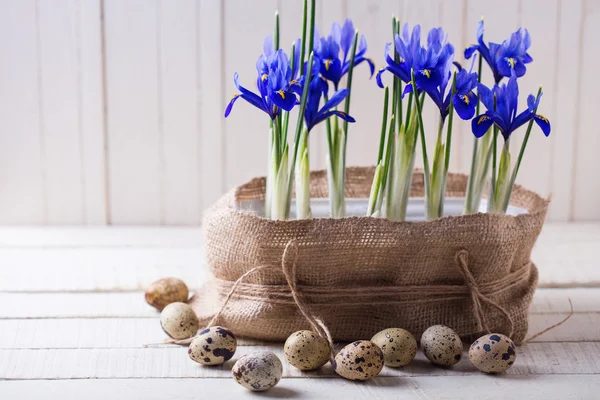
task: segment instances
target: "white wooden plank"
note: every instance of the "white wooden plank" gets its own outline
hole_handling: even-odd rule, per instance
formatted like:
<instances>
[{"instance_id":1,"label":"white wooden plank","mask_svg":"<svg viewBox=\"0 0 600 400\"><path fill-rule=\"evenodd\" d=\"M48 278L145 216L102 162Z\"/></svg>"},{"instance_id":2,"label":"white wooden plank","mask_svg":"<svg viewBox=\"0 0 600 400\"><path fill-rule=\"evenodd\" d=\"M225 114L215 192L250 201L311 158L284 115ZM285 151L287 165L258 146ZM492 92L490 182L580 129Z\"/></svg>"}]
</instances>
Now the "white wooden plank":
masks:
<instances>
[{"instance_id":1,"label":"white wooden plank","mask_svg":"<svg viewBox=\"0 0 600 400\"><path fill-rule=\"evenodd\" d=\"M349 382L342 379L328 380L311 378L301 379L284 379L276 387L261 395L266 397L281 398L322 399L342 398L351 400L362 399L479 399L500 400L508 398L515 398L526 400L545 398L558 398L568 400L594 399L597 394L597 387L600 383L600 376L594 375L531 376L526 379L518 376L502 375L493 376L485 375L470 376L434 377L379 377L364 383ZM79 400L83 392L88 400L121 399L133 399L156 400L169 399L190 400L197 399L201 390L202 396L207 398L256 399L258 394L245 390L228 378L226 379L204 379L200 382L188 379L164 379L114 380L8 381L0 382L0 389L9 398L17 400L43 397L48 399Z\"/></svg>"},{"instance_id":2,"label":"white wooden plank","mask_svg":"<svg viewBox=\"0 0 600 400\"><path fill-rule=\"evenodd\" d=\"M552 162L548 171L551 180L552 202L549 212L549 219L559 221L573 220L573 207L574 167L576 156L574 151L579 129L583 128L578 119L578 102L572 100L578 98L582 83L580 74L574 74L570 72L580 69L582 45L581 37L582 33L582 0L567 1L560 1L558 5L559 9L558 41L557 46L558 53L554 63L556 64L555 91L552 95L555 109L552 121L553 131L550 138L552 155Z\"/></svg>"},{"instance_id":3,"label":"white wooden plank","mask_svg":"<svg viewBox=\"0 0 600 400\"><path fill-rule=\"evenodd\" d=\"M162 144L162 200L161 224L196 225L200 223L200 170L199 166L200 154L198 123L199 119L197 99L198 85L198 50L196 41L197 5L194 0L178 1L176 8L171 2L159 1L159 83L161 107L160 133Z\"/></svg>"},{"instance_id":4,"label":"white wooden plank","mask_svg":"<svg viewBox=\"0 0 600 400\"><path fill-rule=\"evenodd\" d=\"M283 350L280 344L265 346L239 347L234 358L223 365L209 368L200 366L190 360L185 347L170 347L134 349L8 349L0 350L0 376L7 380L18 379L78 379L83 378L100 379L123 378L203 378L230 377L231 366L241 355L258 350L271 350L283 360ZM600 353L600 343L595 342L587 343L532 343L518 348L518 355L516 364L507 371L507 375L529 376L533 375L592 374L600 374L600 363L597 358ZM446 376L479 375L478 371L465 356L453 368L447 369L437 368L427 361L422 352L418 352L414 361L402 369L384 368L379 376ZM318 371L306 374L284 363L283 376L290 377L316 376L323 377L335 377L329 364Z\"/></svg>"},{"instance_id":5,"label":"white wooden plank","mask_svg":"<svg viewBox=\"0 0 600 400\"><path fill-rule=\"evenodd\" d=\"M20 223L39 224L45 222L45 201L43 165L42 161L43 143L41 132L43 125L40 113L40 74L37 19L34 0L15 2L0 2L0 46L3 56L0 62L0 75L4 77L0 82L0 118L2 125L0 132L0 199L0 222L11 224Z\"/></svg>"},{"instance_id":6,"label":"white wooden plank","mask_svg":"<svg viewBox=\"0 0 600 400\"><path fill-rule=\"evenodd\" d=\"M84 220L82 162L82 140L80 126L81 88L78 73L81 67L79 63L78 44L79 5L74 2L61 2L57 4L46 2L37 2L37 10L39 19L40 77L40 102L43 125L42 129L44 148L43 156L46 182L47 210L47 223L81 224ZM101 95L100 92L88 95Z\"/></svg>"},{"instance_id":7,"label":"white wooden plank","mask_svg":"<svg viewBox=\"0 0 600 400\"><path fill-rule=\"evenodd\" d=\"M161 347L166 336L160 328L158 312L143 304L140 295L131 303L122 303L110 311L110 318L63 318L23 319L0 319L0 348L6 349L95 348L141 348L147 345ZM533 342L600 342L600 333L597 328L600 323L600 313L576 313L566 323L536 338ZM560 321L566 317L566 313L554 314L530 314L528 337L533 335ZM263 341L239 338L238 345L251 346L264 345ZM81 309L80 314L109 314L105 307L101 313L92 313ZM139 310L136 314L147 316L146 318L131 318L134 308Z\"/></svg>"},{"instance_id":8,"label":"white wooden plank","mask_svg":"<svg viewBox=\"0 0 600 400\"><path fill-rule=\"evenodd\" d=\"M200 121L199 129L201 137L200 143L201 199L200 206L204 209L213 204L224 190L225 180L225 137L223 111L231 93L225 91L225 80L233 77L224 75L224 28L223 23L225 18L223 12L224 2L217 2L210 0L199 0L199 5L197 13L197 32L196 36L199 59L197 63L199 82L198 102Z\"/></svg>"},{"instance_id":9,"label":"white wooden plank","mask_svg":"<svg viewBox=\"0 0 600 400\"><path fill-rule=\"evenodd\" d=\"M521 3L521 26L529 31L532 38L532 45L530 52L535 62L528 64L526 75L519 79L519 89L520 93L519 112L527 108L526 99L527 94L536 94L539 86L543 86L544 95L538 112L553 121L557 114L555 103L557 99L556 90L557 65L558 19L558 0L549 1L545 0L534 0ZM546 137L536 125L528 142L526 153L517 178L517 182L545 197L550 194L550 182L552 177L549 172L552 164L552 144L550 139ZM511 148L515 161L527 128L524 127L515 132L511 139Z\"/></svg>"},{"instance_id":10,"label":"white wooden plank","mask_svg":"<svg viewBox=\"0 0 600 400\"><path fill-rule=\"evenodd\" d=\"M350 112L357 122L349 126L348 141L348 165L376 165L381 125L384 90L379 88L375 81L375 77L369 80L370 74L368 65L364 63L357 66L353 76L352 97ZM383 54L385 43L392 41L392 15L399 15L401 4L396 0L390 0L374 2L368 2L357 0L347 0L347 14L353 21L355 28L359 30L361 35L365 35L368 47L367 56L373 58L377 68L384 66L385 62ZM392 75L388 73L385 79L391 89Z\"/></svg>"},{"instance_id":11,"label":"white wooden plank","mask_svg":"<svg viewBox=\"0 0 600 400\"><path fill-rule=\"evenodd\" d=\"M202 229L190 227L108 227L42 227L0 227L0 247L15 248L46 248L50 247L69 248L73 247L84 248L113 247L138 247L142 248L151 247L171 248L176 247L201 247L203 242Z\"/></svg>"},{"instance_id":12,"label":"white wooden plank","mask_svg":"<svg viewBox=\"0 0 600 400\"><path fill-rule=\"evenodd\" d=\"M268 35L272 35L274 23L275 0L262 1L260 8L251 2L243 0L232 0L224 3L224 10L227 27L224 31L224 60L225 98L227 102L237 91L232 80L235 72L239 73L241 85L256 93L255 83L257 74L255 64L262 51L264 38ZM231 114L225 121L225 144L226 148L225 161L225 176L226 188L230 188L246 181L255 176L265 176L267 169L267 155L269 132L269 116L242 100L237 102ZM223 112L227 103L222 105Z\"/></svg>"},{"instance_id":13,"label":"white wooden plank","mask_svg":"<svg viewBox=\"0 0 600 400\"><path fill-rule=\"evenodd\" d=\"M158 18L157 1L136 0L124 2L112 0L104 1L105 29L107 116L109 167L109 180L110 222L117 224L160 224L161 208L161 194L160 175L162 168L160 155L162 150L159 138L159 115L158 66L157 24Z\"/></svg>"},{"instance_id":14,"label":"white wooden plank","mask_svg":"<svg viewBox=\"0 0 600 400\"><path fill-rule=\"evenodd\" d=\"M156 316L154 309L145 303L143 291L134 292L80 293L57 293L53 292L39 293L0 292L1 304L12 304L12 307L0 310L0 318L68 318L87 317L91 318L108 317L124 317L131 318ZM600 312L600 288L579 288L577 289L539 289L535 292L530 310L531 314L564 314L570 311L569 299L571 299L575 313L589 313ZM198 280L205 280L207 273L206 269L200 268L194 272ZM190 285L192 292L196 287ZM167 257L174 258L172 255Z\"/></svg>"},{"instance_id":15,"label":"white wooden plank","mask_svg":"<svg viewBox=\"0 0 600 400\"><path fill-rule=\"evenodd\" d=\"M539 268L541 285L548 287L597 286L600 281L600 272L597 245L600 241L600 234L593 224L549 224L544 228L532 253L532 259Z\"/></svg>"},{"instance_id":16,"label":"white wooden plank","mask_svg":"<svg viewBox=\"0 0 600 400\"><path fill-rule=\"evenodd\" d=\"M79 96L80 102L79 117L81 137L82 177L83 190L82 195L84 215L84 224L107 224L107 191L105 153L104 95L102 34L100 1L92 1L81 1L77 9L79 14L77 29L79 68L78 74L79 84Z\"/></svg>"},{"instance_id":17,"label":"white wooden plank","mask_svg":"<svg viewBox=\"0 0 600 400\"><path fill-rule=\"evenodd\" d=\"M142 290L155 280L167 276L174 276L183 279L190 288L195 288L207 279L207 270L204 266L204 252L200 249L157 249L141 250L121 248L117 249L49 249L45 250L27 249L0 250L1 255L0 260L0 291L121 291Z\"/></svg>"},{"instance_id":18,"label":"white wooden plank","mask_svg":"<svg viewBox=\"0 0 600 400\"><path fill-rule=\"evenodd\" d=\"M600 4L596 1L585 0L582 5L581 35L579 39L581 44L580 77L580 88L579 97L576 101L579 106L576 121L577 130L575 166L574 171L574 198L572 213L574 220L600 220L600 208L597 203L600 196L600 182L595 173L595 167L597 160L597 151L600 147L600 136L598 132L597 119L595 115L598 103L597 94L600 89L600 82L594 78L596 71L594 67L600 59L600 43L596 39L598 35L596 28L600 22Z\"/></svg>"}]
</instances>

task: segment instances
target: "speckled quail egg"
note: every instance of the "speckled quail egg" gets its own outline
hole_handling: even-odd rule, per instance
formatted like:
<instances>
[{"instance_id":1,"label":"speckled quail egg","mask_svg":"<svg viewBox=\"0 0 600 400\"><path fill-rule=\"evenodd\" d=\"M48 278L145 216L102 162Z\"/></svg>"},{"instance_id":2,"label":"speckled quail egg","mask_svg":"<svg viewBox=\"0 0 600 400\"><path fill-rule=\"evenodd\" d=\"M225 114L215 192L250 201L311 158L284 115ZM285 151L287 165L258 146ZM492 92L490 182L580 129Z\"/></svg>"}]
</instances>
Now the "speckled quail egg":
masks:
<instances>
[{"instance_id":1,"label":"speckled quail egg","mask_svg":"<svg viewBox=\"0 0 600 400\"><path fill-rule=\"evenodd\" d=\"M146 302L160 311L161 311L169 304L176 302L187 302L189 294L188 288L184 282L178 278L168 277L155 281L146 289L145 296Z\"/></svg>"},{"instance_id":2,"label":"speckled quail egg","mask_svg":"<svg viewBox=\"0 0 600 400\"><path fill-rule=\"evenodd\" d=\"M183 339L192 337L198 332L199 326L199 321L193 309L187 304L180 302L175 302L166 306L161 313L160 320L161 326L165 332L173 339Z\"/></svg>"},{"instance_id":3,"label":"speckled quail egg","mask_svg":"<svg viewBox=\"0 0 600 400\"><path fill-rule=\"evenodd\" d=\"M391 367L400 367L405 366L412 362L417 352L417 343L413 335L409 332L400 328L389 328L381 331L374 335L371 341L381 348L384 356L384 365Z\"/></svg>"},{"instance_id":4,"label":"speckled quail egg","mask_svg":"<svg viewBox=\"0 0 600 400\"><path fill-rule=\"evenodd\" d=\"M421 346L424 354L432 363L441 366L452 366L461 360L463 348L460 337L449 327L441 325L436 325L428 328L423 334L421 338Z\"/></svg>"},{"instance_id":5,"label":"speckled quail egg","mask_svg":"<svg viewBox=\"0 0 600 400\"><path fill-rule=\"evenodd\" d=\"M336 373L344 378L351 380L367 380L377 376L384 366L383 362L384 358L382 350L373 342L366 340L358 340L346 346L336 355L333 366Z\"/></svg>"},{"instance_id":6,"label":"speckled quail egg","mask_svg":"<svg viewBox=\"0 0 600 400\"><path fill-rule=\"evenodd\" d=\"M221 326L213 326L205 329L198 333L191 343L188 349L188 355L194 361L204 365L220 365L232 358L237 348L237 342L235 337L231 331Z\"/></svg>"},{"instance_id":7,"label":"speckled quail egg","mask_svg":"<svg viewBox=\"0 0 600 400\"><path fill-rule=\"evenodd\" d=\"M288 363L301 370L312 370L320 368L329 361L330 348L327 340L317 335L313 331L305 330L295 332L289 336L284 345L284 354Z\"/></svg>"},{"instance_id":8,"label":"speckled quail egg","mask_svg":"<svg viewBox=\"0 0 600 400\"><path fill-rule=\"evenodd\" d=\"M244 355L235 363L232 369L232 374L234 378L239 384L248 389L254 391L265 391L275 386L281 380L283 369L282 364L279 358L271 351L260 351Z\"/></svg>"},{"instance_id":9,"label":"speckled quail egg","mask_svg":"<svg viewBox=\"0 0 600 400\"><path fill-rule=\"evenodd\" d=\"M513 365L516 358L515 345L510 338L501 334L496 333L483 336L473 342L469 350L469 357L472 363L480 370L487 373L497 373L506 371Z\"/></svg>"}]
</instances>

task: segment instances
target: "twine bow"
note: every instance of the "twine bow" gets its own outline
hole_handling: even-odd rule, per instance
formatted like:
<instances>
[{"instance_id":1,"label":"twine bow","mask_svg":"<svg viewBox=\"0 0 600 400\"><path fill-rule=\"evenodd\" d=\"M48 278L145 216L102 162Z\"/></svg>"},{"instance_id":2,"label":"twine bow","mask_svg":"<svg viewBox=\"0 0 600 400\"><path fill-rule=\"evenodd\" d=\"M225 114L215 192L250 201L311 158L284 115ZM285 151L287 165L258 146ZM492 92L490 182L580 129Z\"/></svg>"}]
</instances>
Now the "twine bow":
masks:
<instances>
[{"instance_id":1,"label":"twine bow","mask_svg":"<svg viewBox=\"0 0 600 400\"><path fill-rule=\"evenodd\" d=\"M483 308L483 303L487 303L488 305L497 309L503 316L506 320L510 328L507 335L508 337L512 337L514 330L514 323L509 313L501 306L486 296L479 290L479 286L469 269L468 264L468 251L463 249L457 252L455 256L456 265L470 291L473 308L473 312L476 318L478 326L478 331L488 333L492 333L489 328Z\"/></svg>"},{"instance_id":2,"label":"twine bow","mask_svg":"<svg viewBox=\"0 0 600 400\"><path fill-rule=\"evenodd\" d=\"M286 244L283 254L281 268L269 266L258 266L251 269L238 278L231 287L218 311L209 322L206 327L214 326L225 309L228 303L240 284L249 276L260 270L278 270L282 272L290 289L293 300L301 313L310 325L312 330L319 336L323 338L328 342L330 350L330 361L333 362L335 355L332 336L329 330L320 318L313 315L304 301L296 285L296 271L298 255L298 243L293 239ZM184 339L167 339L164 343L184 345L189 344L193 341L193 337ZM289 256L292 251L293 255Z\"/></svg>"}]
</instances>

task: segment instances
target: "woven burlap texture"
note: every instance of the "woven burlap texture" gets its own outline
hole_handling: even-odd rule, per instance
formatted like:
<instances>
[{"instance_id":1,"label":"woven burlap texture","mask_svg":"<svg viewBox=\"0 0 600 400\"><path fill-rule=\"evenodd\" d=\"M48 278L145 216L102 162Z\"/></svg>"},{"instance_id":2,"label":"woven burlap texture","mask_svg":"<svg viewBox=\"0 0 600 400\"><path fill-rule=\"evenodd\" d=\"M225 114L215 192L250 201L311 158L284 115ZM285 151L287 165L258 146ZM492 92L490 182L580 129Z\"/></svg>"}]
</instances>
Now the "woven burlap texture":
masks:
<instances>
[{"instance_id":1,"label":"woven burlap texture","mask_svg":"<svg viewBox=\"0 0 600 400\"><path fill-rule=\"evenodd\" d=\"M407 329L418 338L430 325L441 324L451 327L462 337L469 340L488 331L510 334L516 343L520 343L528 331L528 310L538 279L537 269L530 259L532 248L541 230L549 201L516 185L510 204L527 209L528 213L516 216L483 213L467 216L447 217L425 222L394 222L381 218L365 217L329 218L302 220L272 221L238 209L239 202L264 199L265 178L257 178L230 191L204 214L206 256L212 277L194 296L191 303L201 320L206 323L219 311L224 299L237 279L255 267L262 266L239 283L217 322L241 336L267 340L284 340L295 331L311 327L299 311L281 270L283 250L293 241L297 249L295 276L297 289L310 312L324 322L335 340L346 341L369 338L381 329L395 326ZM374 172L373 167L349 167L346 176L346 197L368 197ZM448 174L447 196L464 197L467 177L461 174ZM327 197L327 180L325 171L311 172L311 197ZM423 196L423 173L416 171L412 182L411 196Z\"/></svg>"}]
</instances>

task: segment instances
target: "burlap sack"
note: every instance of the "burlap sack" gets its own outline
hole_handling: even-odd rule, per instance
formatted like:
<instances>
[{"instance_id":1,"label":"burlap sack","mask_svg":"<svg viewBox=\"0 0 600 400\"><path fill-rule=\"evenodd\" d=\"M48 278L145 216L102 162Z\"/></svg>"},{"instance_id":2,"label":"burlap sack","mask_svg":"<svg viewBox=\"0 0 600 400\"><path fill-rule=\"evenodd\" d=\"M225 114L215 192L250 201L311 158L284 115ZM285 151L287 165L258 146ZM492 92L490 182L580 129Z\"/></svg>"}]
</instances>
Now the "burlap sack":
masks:
<instances>
[{"instance_id":1,"label":"burlap sack","mask_svg":"<svg viewBox=\"0 0 600 400\"><path fill-rule=\"evenodd\" d=\"M204 324L213 317L230 293L228 302L216 321L242 336L268 340L284 340L295 331L311 327L298 308L282 270L293 263L295 289L311 314L320 318L329 329L334 339L344 341L369 338L379 330L390 327L402 327L412 332L418 338L427 327L438 323L450 326L462 337L469 340L488 331L509 334L517 344L524 340L528 327L528 308L538 280L537 270L530 260L531 251L544 222L548 201L518 186L514 189L511 204L527 209L529 213L517 216L486 214L442 218L427 222L394 222L381 218L363 217L278 221L270 220L236 209L239 202L264 198L265 178L257 178L229 192L205 213L204 222L206 257L213 278L193 297L192 304ZM346 197L369 197L374 168L347 168ZM327 181L325 171L311 172L311 197L327 197ZM460 174L449 174L447 196L464 197L467 177ZM423 196L423 174L416 171L411 190L411 196ZM293 241L294 257L281 257ZM236 280L252 270L248 275L230 292Z\"/></svg>"}]
</instances>

